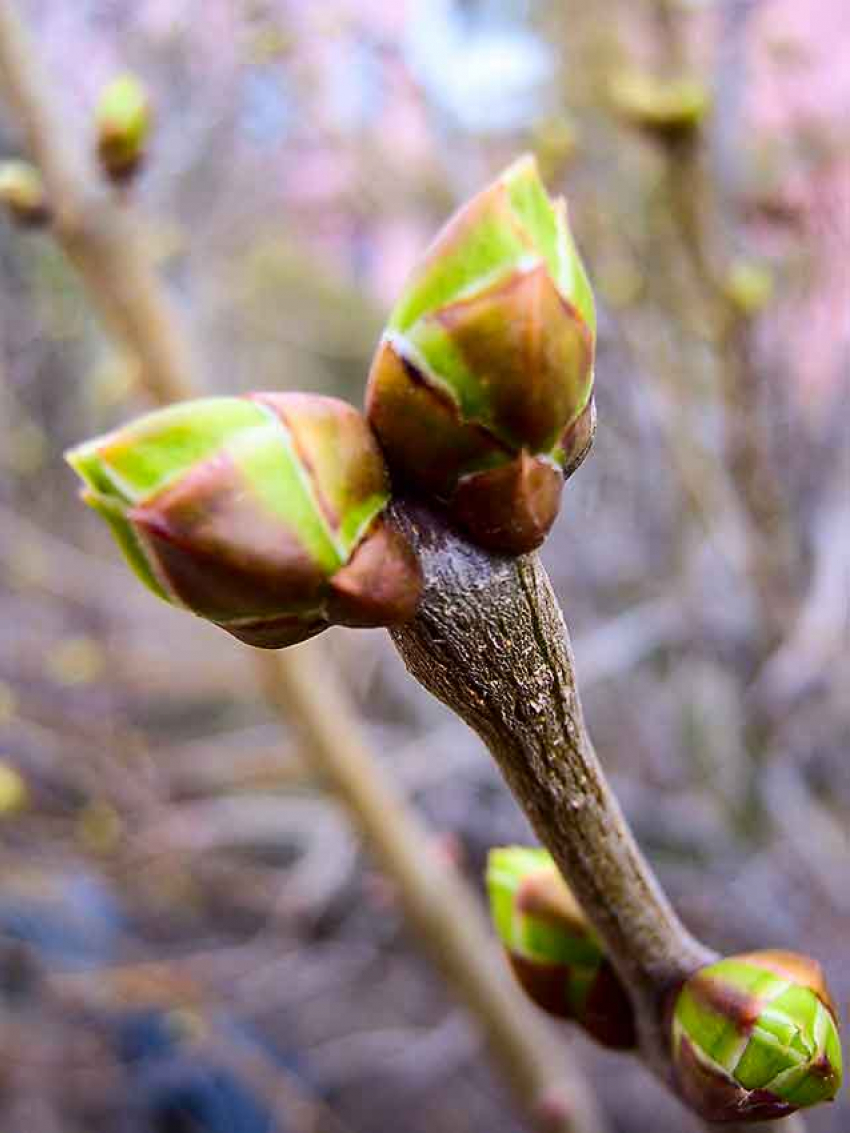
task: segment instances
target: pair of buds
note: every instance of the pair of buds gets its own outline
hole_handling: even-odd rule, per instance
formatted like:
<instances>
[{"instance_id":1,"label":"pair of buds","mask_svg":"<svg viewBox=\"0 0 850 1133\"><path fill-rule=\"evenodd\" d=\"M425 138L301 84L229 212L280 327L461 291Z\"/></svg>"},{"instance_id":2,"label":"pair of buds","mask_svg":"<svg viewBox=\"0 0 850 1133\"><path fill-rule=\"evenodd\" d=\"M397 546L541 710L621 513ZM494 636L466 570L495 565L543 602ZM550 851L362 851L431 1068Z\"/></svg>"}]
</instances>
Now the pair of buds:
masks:
<instances>
[{"instance_id":1,"label":"pair of buds","mask_svg":"<svg viewBox=\"0 0 850 1133\"><path fill-rule=\"evenodd\" d=\"M100 94L95 110L95 148L97 160L104 175L115 184L124 184L134 176L144 161L151 129L151 107L146 88L132 75L123 75L109 83ZM51 223L51 210L47 190L39 170L27 160L7 159L0 162L0 204L17 224L24 228L39 228Z\"/></svg>"},{"instance_id":2,"label":"pair of buds","mask_svg":"<svg viewBox=\"0 0 850 1133\"><path fill-rule=\"evenodd\" d=\"M393 487L436 501L475 542L510 555L530 551L543 541L557 515L563 483L582 460L592 441L594 415L592 396L595 319L592 294L568 227L565 202L549 200L532 159L523 157L451 219L413 272L394 310L371 367L365 416L335 399L308 394L267 393L197 400L161 410L73 450L67 457L86 484L84 499L107 520L137 575L159 596L214 622L249 644L277 648L308 638L330 625L378 626L402 623L413 617L422 587L419 566L412 552L384 515Z\"/></svg>"},{"instance_id":3,"label":"pair of buds","mask_svg":"<svg viewBox=\"0 0 850 1133\"><path fill-rule=\"evenodd\" d=\"M694 1109L711 1122L767 1121L834 1098L842 1082L842 1057L835 1010L819 966L808 957L777 951L761 951L726 958L696 971L673 995L669 1004L672 1060L679 1089ZM596 935L547 852L523 847L492 849L488 860L487 883L493 923L517 978L530 998L549 1014L575 1022L603 1045L624 1050L636 1046L633 1010L627 994Z\"/></svg>"}]
</instances>

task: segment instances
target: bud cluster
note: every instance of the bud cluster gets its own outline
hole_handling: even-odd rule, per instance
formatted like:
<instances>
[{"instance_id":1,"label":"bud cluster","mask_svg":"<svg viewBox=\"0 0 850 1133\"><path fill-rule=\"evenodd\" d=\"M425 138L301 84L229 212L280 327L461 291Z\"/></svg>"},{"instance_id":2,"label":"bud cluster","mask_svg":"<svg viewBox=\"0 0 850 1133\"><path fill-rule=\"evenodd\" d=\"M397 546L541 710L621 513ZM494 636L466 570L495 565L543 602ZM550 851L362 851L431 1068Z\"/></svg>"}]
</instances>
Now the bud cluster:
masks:
<instances>
[{"instance_id":1,"label":"bud cluster","mask_svg":"<svg viewBox=\"0 0 850 1133\"><path fill-rule=\"evenodd\" d=\"M72 451L68 458L86 484L85 500L106 519L137 575L159 597L186 607L250 644L277 648L311 636L331 624L372 626L397 624L414 616L421 588L420 568L404 538L384 519L392 482L447 506L451 515L480 545L514 555L540 544L557 515L563 483L588 452L594 430L593 379L595 316L592 294L568 227L565 202L548 198L532 158L521 158L458 212L415 269L390 319L372 366L367 394L368 424L354 409L333 399L292 393L198 400L154 413ZM143 156L151 118L146 94L136 79L126 75L104 90L97 110L98 154L108 176L119 181L134 172Z\"/></svg>"}]
</instances>

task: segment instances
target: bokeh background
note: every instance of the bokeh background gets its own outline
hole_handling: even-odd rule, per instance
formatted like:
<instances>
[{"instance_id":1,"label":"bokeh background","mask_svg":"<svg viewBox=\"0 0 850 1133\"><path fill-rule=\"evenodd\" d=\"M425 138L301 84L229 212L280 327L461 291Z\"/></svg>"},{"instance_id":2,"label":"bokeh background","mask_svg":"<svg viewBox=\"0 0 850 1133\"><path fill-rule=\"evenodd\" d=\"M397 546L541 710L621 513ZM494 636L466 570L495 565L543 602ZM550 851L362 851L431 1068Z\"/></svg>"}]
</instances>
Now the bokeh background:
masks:
<instances>
[{"instance_id":1,"label":"bokeh background","mask_svg":"<svg viewBox=\"0 0 850 1133\"><path fill-rule=\"evenodd\" d=\"M86 137L99 86L129 67L150 85L158 116L149 164L131 194L148 246L198 345L207 390L310 388L361 401L365 375L388 308L414 259L448 213L520 151L535 151L550 188L563 192L599 298L598 437L592 456L568 487L561 516L543 553L572 630L586 712L598 749L639 838L689 927L720 951L773 945L807 951L822 960L845 1020L850 989L850 800L848 678L850 555L850 11L843 0L328 0L78 1L21 3L69 120ZM147 407L132 364L108 342L74 273L47 234L23 234L4 221L0 242L0 1124L19 1133L456 1133L529 1129L484 1056L480 1037L404 925L397 899L304 759L296 729L284 733L258 690L247 648L140 591L95 520L78 505L63 449ZM487 847L531 836L478 739L409 680L383 632L329 632L323 659L341 673L384 768L428 823L435 853L480 891ZM607 1055L566 1028L552 1038L589 1079L614 1131L688 1131L690 1118L631 1060ZM666 80L685 74L707 86L713 110L694 132L651 121ZM850 1124L847 1096L806 1119L813 1133L840 1133ZM0 107L0 153L20 153L17 125Z\"/></svg>"}]
</instances>

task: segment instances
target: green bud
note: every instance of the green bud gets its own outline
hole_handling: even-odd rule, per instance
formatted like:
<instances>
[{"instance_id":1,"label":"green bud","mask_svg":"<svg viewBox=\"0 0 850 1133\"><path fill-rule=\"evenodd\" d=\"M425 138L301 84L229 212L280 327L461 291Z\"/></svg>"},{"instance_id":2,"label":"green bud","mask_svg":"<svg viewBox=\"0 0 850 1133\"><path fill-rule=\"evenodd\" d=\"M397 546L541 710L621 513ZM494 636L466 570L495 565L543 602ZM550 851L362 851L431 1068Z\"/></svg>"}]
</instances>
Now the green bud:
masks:
<instances>
[{"instance_id":1,"label":"green bud","mask_svg":"<svg viewBox=\"0 0 850 1133\"><path fill-rule=\"evenodd\" d=\"M98 159L104 172L112 181L123 182L135 175L144 158L150 132L152 115L147 90L133 75L124 75L110 82L101 93L96 110L96 142Z\"/></svg>"},{"instance_id":2,"label":"green bud","mask_svg":"<svg viewBox=\"0 0 850 1133\"><path fill-rule=\"evenodd\" d=\"M490 850L486 879L493 923L519 983L533 1002L553 1016L577 1022L599 1042L612 1048L628 1049L636 1045L633 1008L596 935L547 851L516 846Z\"/></svg>"},{"instance_id":3,"label":"green bud","mask_svg":"<svg viewBox=\"0 0 850 1133\"><path fill-rule=\"evenodd\" d=\"M626 120L648 132L671 138L687 135L697 129L705 119L711 107L710 91L702 81L692 76L666 80L638 70L627 70L617 74L609 84L609 93L614 106Z\"/></svg>"},{"instance_id":4,"label":"green bud","mask_svg":"<svg viewBox=\"0 0 850 1133\"><path fill-rule=\"evenodd\" d=\"M24 227L41 227L50 221L50 210L43 181L39 172L31 163L15 159L0 162L0 202L8 211L14 221Z\"/></svg>"},{"instance_id":5,"label":"green bud","mask_svg":"<svg viewBox=\"0 0 850 1133\"><path fill-rule=\"evenodd\" d=\"M770 1121L835 1097L842 1079L842 1058L836 1015L819 965L807 957L779 951L764 951L731 957L699 970L684 984L675 1002L672 1029L673 1056L679 1088L692 1107L709 1121Z\"/></svg>"},{"instance_id":6,"label":"green bud","mask_svg":"<svg viewBox=\"0 0 850 1133\"><path fill-rule=\"evenodd\" d=\"M565 201L548 199L533 158L524 156L462 208L441 231L409 279L393 311L371 369L366 408L397 481L446 504L454 518L482 546L511 553L527 552L542 543L557 514L564 479L578 466L591 445L594 423L592 398L595 313L592 293L569 228Z\"/></svg>"},{"instance_id":7,"label":"green bud","mask_svg":"<svg viewBox=\"0 0 850 1133\"><path fill-rule=\"evenodd\" d=\"M215 397L182 403L147 415L114 432L73 449L66 457L87 485L82 498L104 517L139 578L158 596L211 621L250 645L276 649L309 638L331 625L378 626L402 623L413 616L421 588L420 566L405 539L386 523L383 513L389 498L389 482L380 452L363 417L352 407L334 398L295 393L256 393L241 397Z\"/></svg>"}]
</instances>

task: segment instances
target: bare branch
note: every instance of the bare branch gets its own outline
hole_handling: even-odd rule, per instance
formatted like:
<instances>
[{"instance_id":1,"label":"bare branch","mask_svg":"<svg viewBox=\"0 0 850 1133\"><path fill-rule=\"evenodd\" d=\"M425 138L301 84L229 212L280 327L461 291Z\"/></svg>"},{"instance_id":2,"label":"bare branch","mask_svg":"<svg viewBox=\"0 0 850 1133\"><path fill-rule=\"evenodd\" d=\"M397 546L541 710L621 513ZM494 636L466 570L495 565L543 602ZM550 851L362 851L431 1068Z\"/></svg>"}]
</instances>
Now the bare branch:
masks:
<instances>
[{"instance_id":1,"label":"bare branch","mask_svg":"<svg viewBox=\"0 0 850 1133\"><path fill-rule=\"evenodd\" d=\"M139 362L142 384L156 400L174 400L192 395L193 354L181 330L175 311L152 270L140 232L113 200L70 133L63 126L61 115L51 96L51 85L40 69L26 30L8 3L0 5L0 87L24 130L32 158L41 169L52 209L55 235L89 288L109 330Z\"/></svg>"},{"instance_id":2,"label":"bare branch","mask_svg":"<svg viewBox=\"0 0 850 1133\"><path fill-rule=\"evenodd\" d=\"M668 993L714 955L692 938L680 924L636 844L594 752L583 719L568 634L546 574L536 554L515 558L487 554L447 528L439 516L417 504L396 507L397 521L418 549L425 574L425 594L416 620L391 632L407 667L424 686L466 720L485 740L512 790L604 940L616 968L634 998L644 1055L658 1073L668 1079L669 1049L663 1017Z\"/></svg>"}]
</instances>

